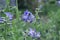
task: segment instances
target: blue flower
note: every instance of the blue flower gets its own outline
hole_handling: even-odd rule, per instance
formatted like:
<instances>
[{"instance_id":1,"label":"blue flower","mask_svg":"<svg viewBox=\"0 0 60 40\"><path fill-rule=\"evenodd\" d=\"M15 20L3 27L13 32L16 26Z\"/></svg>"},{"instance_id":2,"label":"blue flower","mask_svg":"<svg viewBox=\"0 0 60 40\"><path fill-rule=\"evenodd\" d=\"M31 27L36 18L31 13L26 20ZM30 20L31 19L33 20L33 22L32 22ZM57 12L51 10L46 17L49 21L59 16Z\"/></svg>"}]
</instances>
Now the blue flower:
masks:
<instances>
[{"instance_id":1,"label":"blue flower","mask_svg":"<svg viewBox=\"0 0 60 40\"><path fill-rule=\"evenodd\" d=\"M36 31L31 28L30 27L28 34L29 36L34 37L36 35Z\"/></svg>"},{"instance_id":2,"label":"blue flower","mask_svg":"<svg viewBox=\"0 0 60 40\"><path fill-rule=\"evenodd\" d=\"M40 36L40 32L36 32L36 36L34 37L39 38Z\"/></svg>"},{"instance_id":3,"label":"blue flower","mask_svg":"<svg viewBox=\"0 0 60 40\"><path fill-rule=\"evenodd\" d=\"M5 12L6 16L10 19L8 20L12 20L13 19L13 15L9 12Z\"/></svg>"},{"instance_id":4,"label":"blue flower","mask_svg":"<svg viewBox=\"0 0 60 40\"><path fill-rule=\"evenodd\" d=\"M33 38L40 38L40 32L35 32L37 31L33 29L31 28L30 27L28 34L30 36Z\"/></svg>"},{"instance_id":5,"label":"blue flower","mask_svg":"<svg viewBox=\"0 0 60 40\"><path fill-rule=\"evenodd\" d=\"M22 19L26 22L33 22L35 18L34 15L29 11L28 10L24 11L24 14L22 15Z\"/></svg>"},{"instance_id":6,"label":"blue flower","mask_svg":"<svg viewBox=\"0 0 60 40\"><path fill-rule=\"evenodd\" d=\"M60 6L60 0L58 0L57 3L58 6Z\"/></svg>"},{"instance_id":7,"label":"blue flower","mask_svg":"<svg viewBox=\"0 0 60 40\"><path fill-rule=\"evenodd\" d=\"M60 4L60 1L57 2Z\"/></svg>"}]
</instances>

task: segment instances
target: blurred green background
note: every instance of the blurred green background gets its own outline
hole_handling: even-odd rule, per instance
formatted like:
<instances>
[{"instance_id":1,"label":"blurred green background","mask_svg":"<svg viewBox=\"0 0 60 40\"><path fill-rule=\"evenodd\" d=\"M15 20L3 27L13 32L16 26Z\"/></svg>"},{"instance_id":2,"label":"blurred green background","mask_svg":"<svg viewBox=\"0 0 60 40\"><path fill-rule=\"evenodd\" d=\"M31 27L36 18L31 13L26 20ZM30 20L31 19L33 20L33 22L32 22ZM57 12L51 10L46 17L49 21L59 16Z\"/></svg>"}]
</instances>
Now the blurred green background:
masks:
<instances>
[{"instance_id":1,"label":"blurred green background","mask_svg":"<svg viewBox=\"0 0 60 40\"><path fill-rule=\"evenodd\" d=\"M60 4L58 4L58 0L0 0L0 17L6 17L6 15L4 14L4 12L10 12L15 15L13 20L11 21L12 24L7 24L7 23L10 23L10 21L6 18L7 19L7 22L4 22L4 23L0 23L0 40L24 40L24 37L22 33L24 30L27 30L29 27L35 28L35 29L41 33L41 37L40 37L40 40L60 40ZM21 20L21 16L27 8L27 9L32 12L35 16L36 17L36 22L33 23L27 23ZM26 40L33 40L31 37L27 37ZM40 19L39 21L38 19ZM35 40L35 39L34 40Z\"/></svg>"}]
</instances>

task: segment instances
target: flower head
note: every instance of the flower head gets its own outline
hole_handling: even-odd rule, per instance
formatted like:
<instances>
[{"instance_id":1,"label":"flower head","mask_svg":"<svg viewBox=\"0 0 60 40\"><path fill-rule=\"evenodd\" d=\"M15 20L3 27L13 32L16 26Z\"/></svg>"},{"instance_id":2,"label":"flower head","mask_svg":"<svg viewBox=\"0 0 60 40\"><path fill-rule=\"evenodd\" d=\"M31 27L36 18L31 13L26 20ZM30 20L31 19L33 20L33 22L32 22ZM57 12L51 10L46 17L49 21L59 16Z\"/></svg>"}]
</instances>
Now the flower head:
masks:
<instances>
[{"instance_id":1,"label":"flower head","mask_svg":"<svg viewBox=\"0 0 60 40\"><path fill-rule=\"evenodd\" d=\"M57 5L60 6L60 0L57 0Z\"/></svg>"},{"instance_id":2,"label":"flower head","mask_svg":"<svg viewBox=\"0 0 60 40\"><path fill-rule=\"evenodd\" d=\"M9 12L5 12L6 16L11 20L13 19L13 15Z\"/></svg>"},{"instance_id":3,"label":"flower head","mask_svg":"<svg viewBox=\"0 0 60 40\"><path fill-rule=\"evenodd\" d=\"M35 17L34 16L30 11L27 10L23 12L25 13L22 15L22 19L26 22L30 22L34 21Z\"/></svg>"},{"instance_id":4,"label":"flower head","mask_svg":"<svg viewBox=\"0 0 60 40\"><path fill-rule=\"evenodd\" d=\"M28 34L29 36L34 37L36 35L36 31L31 28L30 27Z\"/></svg>"},{"instance_id":5,"label":"flower head","mask_svg":"<svg viewBox=\"0 0 60 40\"><path fill-rule=\"evenodd\" d=\"M36 35L37 38L41 37L40 36L40 32L37 32Z\"/></svg>"},{"instance_id":6,"label":"flower head","mask_svg":"<svg viewBox=\"0 0 60 40\"><path fill-rule=\"evenodd\" d=\"M57 2L60 4L60 1Z\"/></svg>"},{"instance_id":7,"label":"flower head","mask_svg":"<svg viewBox=\"0 0 60 40\"><path fill-rule=\"evenodd\" d=\"M40 36L40 32L36 32L36 30L35 30L31 28L30 27L28 34L30 36L33 38L39 38Z\"/></svg>"}]
</instances>

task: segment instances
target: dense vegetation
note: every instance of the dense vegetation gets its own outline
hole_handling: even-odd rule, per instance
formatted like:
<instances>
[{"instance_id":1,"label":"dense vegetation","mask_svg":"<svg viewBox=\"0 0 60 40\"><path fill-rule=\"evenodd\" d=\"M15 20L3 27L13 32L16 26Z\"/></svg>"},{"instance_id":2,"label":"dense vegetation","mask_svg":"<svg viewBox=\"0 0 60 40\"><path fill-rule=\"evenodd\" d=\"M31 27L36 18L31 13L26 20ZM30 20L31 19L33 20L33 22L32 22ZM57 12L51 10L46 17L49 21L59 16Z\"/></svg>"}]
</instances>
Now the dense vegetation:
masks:
<instances>
[{"instance_id":1,"label":"dense vegetation","mask_svg":"<svg viewBox=\"0 0 60 40\"><path fill-rule=\"evenodd\" d=\"M15 1L17 0L13 1L14 0L9 1L11 0L7 0L3 1L5 0L0 0L0 40L60 40L60 2L59 4L60 0L47 0L43 1L45 0L41 1L41 3L39 2L38 4L34 2L37 0L33 1L34 4L35 5L32 4L31 6L31 4L27 2L27 3L24 7L23 3L24 4L23 0L22 3L21 3L16 2L20 0ZM32 1L28 0L31 2L32 2ZM18 4L22 4L20 5ZM21 6L21 8L19 7Z\"/></svg>"}]
</instances>

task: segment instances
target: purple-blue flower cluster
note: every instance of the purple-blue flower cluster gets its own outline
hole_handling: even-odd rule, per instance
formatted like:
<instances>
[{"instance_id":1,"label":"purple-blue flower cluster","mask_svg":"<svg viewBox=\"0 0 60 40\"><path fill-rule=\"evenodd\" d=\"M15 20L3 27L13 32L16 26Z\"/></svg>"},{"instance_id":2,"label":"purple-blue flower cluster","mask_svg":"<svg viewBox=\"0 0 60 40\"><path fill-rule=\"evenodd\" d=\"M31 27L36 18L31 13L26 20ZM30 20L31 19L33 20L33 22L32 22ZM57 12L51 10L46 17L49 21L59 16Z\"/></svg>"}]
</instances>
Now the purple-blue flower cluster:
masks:
<instances>
[{"instance_id":1,"label":"purple-blue flower cluster","mask_svg":"<svg viewBox=\"0 0 60 40\"><path fill-rule=\"evenodd\" d=\"M29 29L28 35L32 37L33 38L40 38L40 32L36 32L34 29L30 28Z\"/></svg>"},{"instance_id":2,"label":"purple-blue flower cluster","mask_svg":"<svg viewBox=\"0 0 60 40\"><path fill-rule=\"evenodd\" d=\"M10 19L8 20L12 20L13 18L13 14L12 16L11 12L5 12L6 16Z\"/></svg>"},{"instance_id":3,"label":"purple-blue flower cluster","mask_svg":"<svg viewBox=\"0 0 60 40\"><path fill-rule=\"evenodd\" d=\"M26 22L33 22L35 20L35 16L29 11L28 10L24 11L24 14L22 15L22 19Z\"/></svg>"}]
</instances>

